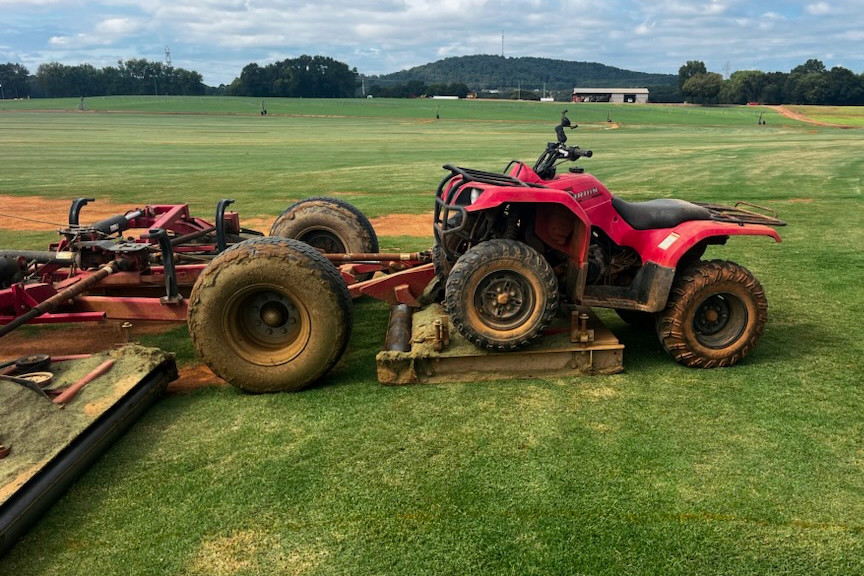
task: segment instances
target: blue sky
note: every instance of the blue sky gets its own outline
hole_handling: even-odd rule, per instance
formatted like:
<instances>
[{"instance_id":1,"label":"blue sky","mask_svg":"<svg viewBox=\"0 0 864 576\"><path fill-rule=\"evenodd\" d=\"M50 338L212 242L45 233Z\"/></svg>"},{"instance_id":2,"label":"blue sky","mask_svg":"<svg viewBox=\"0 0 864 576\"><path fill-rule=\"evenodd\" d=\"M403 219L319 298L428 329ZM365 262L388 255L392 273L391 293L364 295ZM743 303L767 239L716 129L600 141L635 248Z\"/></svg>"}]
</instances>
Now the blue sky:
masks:
<instances>
[{"instance_id":1,"label":"blue sky","mask_svg":"<svg viewBox=\"0 0 864 576\"><path fill-rule=\"evenodd\" d=\"M822 60L828 67L841 66L864 73L864 0L749 1L745 0L353 0L0 0L0 63L19 62L35 73L39 64L53 61L69 64L115 65L118 59L143 58L163 62L167 46L174 66L200 71L209 85L231 82L250 61L264 64L304 54L332 56L365 74L385 74L451 56L502 53L508 56L534 56L597 62L632 70L675 74L687 60L703 60L710 71L722 73L740 70L786 71L812 57Z\"/></svg>"}]
</instances>

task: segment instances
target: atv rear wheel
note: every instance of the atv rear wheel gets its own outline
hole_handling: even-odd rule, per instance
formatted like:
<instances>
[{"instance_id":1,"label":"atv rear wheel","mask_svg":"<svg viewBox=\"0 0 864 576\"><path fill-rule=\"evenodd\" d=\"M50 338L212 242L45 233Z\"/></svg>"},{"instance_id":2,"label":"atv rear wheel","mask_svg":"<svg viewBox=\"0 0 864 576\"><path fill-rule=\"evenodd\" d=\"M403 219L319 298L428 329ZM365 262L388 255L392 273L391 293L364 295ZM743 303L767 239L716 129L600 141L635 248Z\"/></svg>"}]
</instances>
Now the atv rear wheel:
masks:
<instances>
[{"instance_id":1,"label":"atv rear wheel","mask_svg":"<svg viewBox=\"0 0 864 576\"><path fill-rule=\"evenodd\" d=\"M293 239L272 237L251 240L235 245L214 259L198 278L190 296L188 323L193 343L199 355L215 374L237 387L249 392L270 392L299 390L326 374L341 357L351 332L352 318L351 298L338 270L313 247Z\"/></svg>"},{"instance_id":2,"label":"atv rear wheel","mask_svg":"<svg viewBox=\"0 0 864 576\"><path fill-rule=\"evenodd\" d=\"M687 366L705 368L731 366L746 356L759 340L767 320L767 301L761 284L747 269L733 262L715 260L701 263L684 271L676 280L665 309L657 315L657 333L664 347L676 361Z\"/></svg>"},{"instance_id":3,"label":"atv rear wheel","mask_svg":"<svg viewBox=\"0 0 864 576\"><path fill-rule=\"evenodd\" d=\"M514 240L497 239L484 242L471 248L456 261L447 279L445 305L454 325L464 337L479 347L491 350L504 351L516 350L532 343L551 322L558 310L559 298L557 278L548 263L537 251L525 244Z\"/></svg>"}]
</instances>

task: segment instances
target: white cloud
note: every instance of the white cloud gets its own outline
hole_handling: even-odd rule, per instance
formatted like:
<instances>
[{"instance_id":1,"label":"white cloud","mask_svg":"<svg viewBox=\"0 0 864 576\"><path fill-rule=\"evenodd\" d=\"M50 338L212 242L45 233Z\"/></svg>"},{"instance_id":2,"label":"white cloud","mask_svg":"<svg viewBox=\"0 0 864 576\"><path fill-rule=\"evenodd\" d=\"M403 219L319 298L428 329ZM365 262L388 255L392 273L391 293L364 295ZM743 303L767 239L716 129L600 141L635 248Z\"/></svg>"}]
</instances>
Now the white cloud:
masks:
<instances>
[{"instance_id":1,"label":"white cloud","mask_svg":"<svg viewBox=\"0 0 864 576\"><path fill-rule=\"evenodd\" d=\"M846 40L856 41L854 42L864 41L864 30L847 30L840 35L840 37Z\"/></svg>"},{"instance_id":2,"label":"white cloud","mask_svg":"<svg viewBox=\"0 0 864 576\"><path fill-rule=\"evenodd\" d=\"M816 15L823 15L830 14L832 10L831 6L826 2L817 2L819 3L809 4L806 6L806 10L809 14Z\"/></svg>"},{"instance_id":3,"label":"white cloud","mask_svg":"<svg viewBox=\"0 0 864 576\"><path fill-rule=\"evenodd\" d=\"M303 54L322 54L339 59L367 74L387 73L447 56L479 53L500 54L503 32L506 56L537 56L599 62L628 69L674 74L686 60L703 60L711 70L721 70L728 60L733 71L743 66L786 71L810 58L823 59L830 68L829 53L858 73L864 71L863 32L853 25L864 20L864 2L853 0L805 0L801 2L728 0L357 0L347 3L337 0L91 0L0 0L0 39L0 61L22 61L32 70L47 61L108 65L120 58L162 59L164 46L171 46L174 65L201 71L210 85L231 81L248 62L266 63Z\"/></svg>"},{"instance_id":4,"label":"white cloud","mask_svg":"<svg viewBox=\"0 0 864 576\"><path fill-rule=\"evenodd\" d=\"M641 23L634 28L633 32L637 35L645 35L650 34L653 28L654 28L654 24L650 23Z\"/></svg>"},{"instance_id":5,"label":"white cloud","mask_svg":"<svg viewBox=\"0 0 864 576\"><path fill-rule=\"evenodd\" d=\"M119 37L131 34L137 31L142 27L139 21L129 18L109 18L97 23L93 29L98 33L108 35L115 37Z\"/></svg>"}]
</instances>

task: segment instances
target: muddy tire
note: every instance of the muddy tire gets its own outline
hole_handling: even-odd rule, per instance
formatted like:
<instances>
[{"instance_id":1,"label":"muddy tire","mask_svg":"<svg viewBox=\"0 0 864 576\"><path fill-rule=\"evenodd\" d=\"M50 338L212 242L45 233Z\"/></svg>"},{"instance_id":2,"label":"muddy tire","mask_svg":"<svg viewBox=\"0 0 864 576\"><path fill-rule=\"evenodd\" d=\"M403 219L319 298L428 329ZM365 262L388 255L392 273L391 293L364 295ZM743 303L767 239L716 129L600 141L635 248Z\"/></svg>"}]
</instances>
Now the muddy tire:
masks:
<instances>
[{"instance_id":1,"label":"muddy tire","mask_svg":"<svg viewBox=\"0 0 864 576\"><path fill-rule=\"evenodd\" d=\"M432 260L435 277L444 285L452 267L445 257L443 249L440 244L436 243L433 247L432 252Z\"/></svg>"},{"instance_id":2,"label":"muddy tire","mask_svg":"<svg viewBox=\"0 0 864 576\"><path fill-rule=\"evenodd\" d=\"M327 197L313 197L298 202L288 207L273 223L269 235L297 239L313 246L326 253L377 253L379 249L378 238L370 222L356 207L340 199Z\"/></svg>"},{"instance_id":3,"label":"muddy tire","mask_svg":"<svg viewBox=\"0 0 864 576\"><path fill-rule=\"evenodd\" d=\"M511 351L530 345L552 321L558 311L559 299L557 278L546 260L534 249L519 241L498 239L482 243L470 249L457 260L447 278L445 304L453 324L464 337L479 347L490 350Z\"/></svg>"},{"instance_id":4,"label":"muddy tire","mask_svg":"<svg viewBox=\"0 0 864 576\"><path fill-rule=\"evenodd\" d=\"M767 301L761 284L747 269L735 263L715 260L701 263L684 271L675 281L665 310L657 314L657 333L664 347L677 362L690 367L706 368L731 366L746 356L759 340L767 320Z\"/></svg>"},{"instance_id":5,"label":"muddy tire","mask_svg":"<svg viewBox=\"0 0 864 576\"><path fill-rule=\"evenodd\" d=\"M326 197L311 197L289 206L273 223L269 235L296 239L306 243L325 253L379 253L378 237L366 216L350 203L336 198ZM372 278L373 273L357 274L357 282Z\"/></svg>"},{"instance_id":6,"label":"muddy tire","mask_svg":"<svg viewBox=\"0 0 864 576\"><path fill-rule=\"evenodd\" d=\"M350 295L337 269L313 247L293 239L271 237L249 240L231 247L213 260L200 275L191 292L188 316L189 329L196 352L216 375L243 390L256 393L299 390L316 381L332 368L344 352L352 327L352 308Z\"/></svg>"}]
</instances>

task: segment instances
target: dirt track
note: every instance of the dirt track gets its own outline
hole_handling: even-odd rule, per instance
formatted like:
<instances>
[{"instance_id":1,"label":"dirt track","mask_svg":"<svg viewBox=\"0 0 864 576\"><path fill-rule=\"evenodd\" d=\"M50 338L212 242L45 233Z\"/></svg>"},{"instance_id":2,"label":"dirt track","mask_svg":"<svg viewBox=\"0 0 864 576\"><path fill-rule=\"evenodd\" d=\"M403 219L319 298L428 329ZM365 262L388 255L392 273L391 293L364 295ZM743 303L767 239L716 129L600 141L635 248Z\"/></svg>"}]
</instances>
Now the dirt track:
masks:
<instances>
[{"instance_id":1,"label":"dirt track","mask_svg":"<svg viewBox=\"0 0 864 576\"><path fill-rule=\"evenodd\" d=\"M802 114L793 111L781 105L777 106L766 106L769 108L777 112L787 118L819 126L843 128L854 128L854 126L840 124L836 124L819 121L810 118Z\"/></svg>"}]
</instances>

